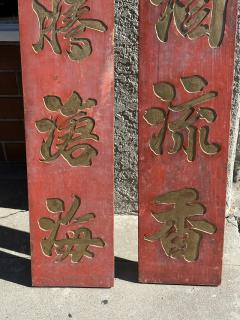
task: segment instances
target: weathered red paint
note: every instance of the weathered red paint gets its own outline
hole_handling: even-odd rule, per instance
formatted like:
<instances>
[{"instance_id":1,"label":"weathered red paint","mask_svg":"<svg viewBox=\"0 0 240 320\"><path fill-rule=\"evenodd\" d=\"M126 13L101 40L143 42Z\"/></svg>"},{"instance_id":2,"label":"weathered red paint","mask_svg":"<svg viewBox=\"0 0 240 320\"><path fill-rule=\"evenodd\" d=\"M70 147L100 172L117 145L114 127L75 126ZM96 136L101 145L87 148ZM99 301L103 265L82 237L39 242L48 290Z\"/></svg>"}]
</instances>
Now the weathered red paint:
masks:
<instances>
[{"instance_id":1,"label":"weathered red paint","mask_svg":"<svg viewBox=\"0 0 240 320\"><path fill-rule=\"evenodd\" d=\"M192 41L184 38L178 33L173 21L170 28L168 42L164 43L158 41L155 32L155 24L158 19L160 12L159 8L152 5L150 1L140 0L140 15L139 106L139 205L140 209L139 218L139 281L145 283L187 284L208 285L219 285L221 280L225 210L228 144L231 106L235 40L237 1L233 0L228 1L224 38L221 46L213 50L208 44L208 38L205 36L197 40ZM193 162L188 162L185 154L182 150L174 155L169 155L167 151L171 143L170 136L167 137L163 155L157 157L149 148L149 141L152 134L158 130L150 127L143 118L145 111L151 107L158 107L166 110L166 105L153 95L152 84L162 81L173 83L177 89L176 104L179 104L189 99L189 94L183 91L179 80L181 76L200 75L208 80L208 91L214 90L219 93L217 98L203 104L203 106L213 108L217 114L217 120L210 125L210 142L217 142L221 144L221 152L214 156L209 156L202 152L198 142L196 158ZM200 246L200 255L197 261L189 263L183 260L175 260L165 255L160 241L150 242L144 240L144 236L160 231L164 224L158 223L151 215L151 211L155 209L152 203L153 198L170 191L175 191L184 188L195 188L199 193L199 200L207 209L204 219L216 225L218 231L214 234L204 234Z\"/></svg>"},{"instance_id":2,"label":"weathered red paint","mask_svg":"<svg viewBox=\"0 0 240 320\"><path fill-rule=\"evenodd\" d=\"M65 53L59 55L55 54L47 41L42 51L37 54L32 50L32 44L37 42L39 37L39 29L37 17L32 8L32 0L19 0L19 9L21 49L25 113L25 124L27 152L30 221L32 260L32 286L113 287L114 264L113 247L113 115L114 111L113 60L113 34L114 6L113 1L107 0L100 4L92 0L86 1L91 10L87 14L87 18L103 20L109 29L104 33L87 29L82 37L91 39L93 51L90 56L79 62L70 60ZM43 137L36 129L35 121L45 118L51 119L51 115L43 105L43 97L49 95L59 96L64 102L69 98L73 91L77 91L83 99L93 98L97 100L97 106L87 114L95 119L95 126L94 133L99 134L100 140L97 144L93 143L98 150L98 156L93 158L93 164L89 167L72 167L61 157L51 163L40 162L40 150ZM40 229L38 223L39 218L44 217L53 218L46 208L46 198L59 198L65 201L65 207L69 208L72 202L72 195L78 195L82 202L80 208L77 212L76 217L92 212L96 214L96 218L87 223L79 226L91 229L94 238L99 237L105 241L105 248L89 248L96 256L92 259L84 258L78 263L71 263L70 257L61 262L55 263L55 251L52 257L45 256L41 251L40 242L49 233ZM51 1L41 0L42 4L50 6ZM61 232L63 238L66 232Z\"/></svg>"}]
</instances>

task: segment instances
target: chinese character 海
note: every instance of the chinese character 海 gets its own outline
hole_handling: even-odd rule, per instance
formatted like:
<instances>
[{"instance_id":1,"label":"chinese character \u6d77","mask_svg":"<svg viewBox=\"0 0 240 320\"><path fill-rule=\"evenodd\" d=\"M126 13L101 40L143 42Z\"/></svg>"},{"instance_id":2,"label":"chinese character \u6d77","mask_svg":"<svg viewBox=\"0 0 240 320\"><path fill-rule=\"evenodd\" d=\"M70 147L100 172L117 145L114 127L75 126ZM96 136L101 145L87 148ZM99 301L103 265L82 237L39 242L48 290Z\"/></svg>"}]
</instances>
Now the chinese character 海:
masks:
<instances>
[{"instance_id":1,"label":"chinese character \u6d77","mask_svg":"<svg viewBox=\"0 0 240 320\"><path fill-rule=\"evenodd\" d=\"M202 236L202 233L213 234L216 232L216 227L212 224L205 220L194 220L193 217L204 215L205 211L205 207L200 203L195 201L199 199L196 190L187 188L180 190L166 193L155 198L153 203L168 207L165 211L157 213L153 213L153 217L159 222L165 224L160 231L155 233L152 235L145 236L144 239L151 242L154 241L160 241L163 249L166 255L174 259L184 259L189 262L197 261L199 254L199 248Z\"/></svg>"},{"instance_id":2,"label":"chinese character \u6d77","mask_svg":"<svg viewBox=\"0 0 240 320\"><path fill-rule=\"evenodd\" d=\"M76 218L75 215L80 206L81 202L80 198L75 195L72 204L67 212L64 215L65 205L63 200L56 198L49 198L46 202L46 207L50 213L57 215L57 219L53 219L45 217L39 219L39 226L42 230L50 232L49 236L41 241L42 252L47 256L52 257L54 247L57 255L56 261L60 262L70 256L73 263L79 263L84 256L90 258L94 258L94 253L88 250L89 246L99 247L103 248L105 244L103 240L99 238L93 238L92 232L90 229L83 227L78 227L76 230L76 226L87 222L95 217L95 213L89 213ZM62 226L69 226L73 228L69 231L66 231L65 238L63 239L57 239Z\"/></svg>"},{"instance_id":3,"label":"chinese character \u6d77","mask_svg":"<svg viewBox=\"0 0 240 320\"><path fill-rule=\"evenodd\" d=\"M167 42L170 25L173 17L176 28L181 35L190 39L193 40L203 36L209 36L209 47L216 48L220 46L224 35L227 0L186 0L182 1L178 0L150 0L151 3L156 6L161 6L162 12L156 24L156 31L158 39L162 42Z\"/></svg>"},{"instance_id":4,"label":"chinese character \u6d77","mask_svg":"<svg viewBox=\"0 0 240 320\"><path fill-rule=\"evenodd\" d=\"M71 60L79 61L89 56L92 52L92 47L91 42L89 39L82 37L82 33L89 29L104 33L107 29L107 27L102 21L94 19L84 19L83 16L91 10L86 4L87 0L51 0L52 6L51 10L44 6L37 0L33 0L33 9L38 16L40 32L39 41L32 46L36 54L43 50L44 46L44 40L48 41L55 54L62 54L62 49L60 44L59 35L62 34L64 38L70 42L69 50L67 50L68 55Z\"/></svg>"},{"instance_id":5,"label":"chinese character \u6d77","mask_svg":"<svg viewBox=\"0 0 240 320\"><path fill-rule=\"evenodd\" d=\"M153 134L150 141L150 149L157 155L163 154L163 145L168 130L171 134L173 142L173 147L167 152L170 154L177 154L182 148L187 155L188 161L194 161L196 154L197 135L198 129L196 125L198 121L203 120L209 123L213 123L216 119L217 116L215 111L208 107L198 107L202 104L209 100L213 99L217 96L217 92L213 91L210 91L193 98L178 105L173 105L172 103L176 95L175 85L165 82L161 82L153 85L153 92L160 100L166 102L168 105L168 110L166 111L160 108L151 108L146 111L144 117L145 121L152 126L160 125L163 124L158 134ZM210 144L208 141L209 133L209 125L204 125L199 128L199 143L202 151L208 155L216 155L221 149L219 145L215 143ZM207 81L202 77L196 75L189 77L183 77L180 79L185 91L191 94L202 91L207 85ZM188 140L187 145L184 141L184 132L187 133ZM177 120L175 115L179 115ZM173 120L169 119L173 116Z\"/></svg>"},{"instance_id":6,"label":"chinese character \u6d77","mask_svg":"<svg viewBox=\"0 0 240 320\"><path fill-rule=\"evenodd\" d=\"M49 112L56 112L63 117L62 122L59 116L54 119L42 119L36 122L36 126L39 132L48 134L47 138L42 142L41 151L42 161L48 163L56 160L61 156L72 166L90 166L92 163L92 158L98 154L98 151L90 144L85 141L99 141L98 135L94 134L93 131L95 126L95 122L93 118L87 116L87 112L81 110L83 110L95 106L97 102L93 99L89 99L84 103L77 92L73 92L67 103L63 104L60 98L56 96L48 96L44 97L45 106Z\"/></svg>"}]
</instances>

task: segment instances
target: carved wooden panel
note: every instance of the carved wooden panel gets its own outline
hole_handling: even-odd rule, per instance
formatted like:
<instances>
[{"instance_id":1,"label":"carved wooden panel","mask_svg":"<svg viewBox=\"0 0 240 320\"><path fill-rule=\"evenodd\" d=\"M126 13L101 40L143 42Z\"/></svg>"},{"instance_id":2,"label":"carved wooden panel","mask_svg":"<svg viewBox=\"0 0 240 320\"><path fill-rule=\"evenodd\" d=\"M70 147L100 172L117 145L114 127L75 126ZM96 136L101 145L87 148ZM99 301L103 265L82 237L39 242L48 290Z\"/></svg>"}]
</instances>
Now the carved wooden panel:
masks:
<instances>
[{"instance_id":1,"label":"carved wooden panel","mask_svg":"<svg viewBox=\"0 0 240 320\"><path fill-rule=\"evenodd\" d=\"M27 152L32 260L32 281L34 286L63 286L108 287L113 285L114 262L113 253L113 112L114 108L113 65L113 26L114 14L113 1L107 0L101 3L91 0L19 0L19 10L24 97L25 105L25 123L27 146Z\"/></svg>"},{"instance_id":2,"label":"carved wooden panel","mask_svg":"<svg viewBox=\"0 0 240 320\"><path fill-rule=\"evenodd\" d=\"M237 1L233 0L186 1L172 0L140 0L140 7L139 116L139 243L139 278L141 282L187 284L218 285L221 280L221 274L224 228L228 146L234 60Z\"/></svg>"}]
</instances>

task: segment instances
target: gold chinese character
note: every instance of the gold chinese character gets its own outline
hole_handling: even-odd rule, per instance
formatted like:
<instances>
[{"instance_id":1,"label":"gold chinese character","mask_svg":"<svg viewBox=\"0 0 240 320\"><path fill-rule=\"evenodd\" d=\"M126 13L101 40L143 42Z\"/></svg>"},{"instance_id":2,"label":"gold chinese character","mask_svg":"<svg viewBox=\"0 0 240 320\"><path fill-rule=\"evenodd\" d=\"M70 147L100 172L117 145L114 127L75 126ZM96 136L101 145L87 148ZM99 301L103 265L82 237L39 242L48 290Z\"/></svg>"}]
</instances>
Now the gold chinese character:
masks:
<instances>
[{"instance_id":1,"label":"gold chinese character","mask_svg":"<svg viewBox=\"0 0 240 320\"><path fill-rule=\"evenodd\" d=\"M39 132L44 133L48 133L47 139L43 140L40 153L42 157L41 161L49 163L56 160L61 156L72 166L92 166L92 158L98 154L97 150L91 145L85 142L86 140L99 141L99 137L95 134L93 132L95 125L95 120L87 116L87 112L81 111L83 110L95 106L97 102L93 99L89 99L84 103L77 92L73 92L69 100L64 105L58 96L48 96L44 97L45 108L49 111L56 112L63 117L62 122L60 117L56 117L55 119L42 119L36 122L36 126Z\"/></svg>"},{"instance_id":2,"label":"gold chinese character","mask_svg":"<svg viewBox=\"0 0 240 320\"><path fill-rule=\"evenodd\" d=\"M57 255L56 261L60 262L70 256L73 263L79 263L84 256L90 258L94 258L94 253L90 252L88 248L92 246L104 248L105 244L103 240L99 238L93 238L92 231L85 227L75 228L80 224L88 222L90 220L95 218L95 214L91 212L80 217L75 218L75 215L80 206L81 202L80 198L75 195L71 206L64 216L65 205L63 200L56 198L47 199L46 206L49 212L57 216L57 218L53 219L45 217L39 219L39 226L42 230L50 232L49 236L41 241L41 246L43 254L49 257L52 256L54 247ZM57 239L61 229L61 226L70 226L72 229L66 232L64 239Z\"/></svg>"},{"instance_id":3,"label":"gold chinese character","mask_svg":"<svg viewBox=\"0 0 240 320\"><path fill-rule=\"evenodd\" d=\"M52 6L51 10L45 7L37 0L33 0L33 9L38 17L40 32L39 41L35 44L33 44L33 48L36 53L38 53L44 49L44 41L47 40L55 54L62 54L62 49L59 40L59 34L62 34L70 43L70 47L67 53L71 60L79 61L91 55L92 49L91 41L89 39L82 37L82 33L89 29L104 33L107 29L107 27L102 21L94 19L84 19L81 17L90 11L89 7L85 5L88 0L51 0Z\"/></svg>"},{"instance_id":4,"label":"gold chinese character","mask_svg":"<svg viewBox=\"0 0 240 320\"><path fill-rule=\"evenodd\" d=\"M153 134L150 141L150 149L157 155L163 154L163 144L165 140L168 129L171 134L173 142L173 147L169 150L168 154L177 154L182 148L187 155L188 161L194 161L196 154L197 134L198 128L197 130L196 122L200 120L204 120L209 123L213 123L216 119L217 115L213 109L206 107L200 107L198 106L216 97L218 92L212 91L208 92L185 102L174 106L172 103L176 95L176 89L172 84L165 82L161 82L153 85L153 92L160 100L166 102L168 105L168 110L166 111L160 108L151 108L146 111L144 117L145 121L152 126L160 125L163 124L158 134ZM208 140L209 134L209 126L206 125L199 128L199 143L202 151L208 155L215 155L221 150L220 145L215 143L209 144ZM208 84L206 80L202 77L196 75L194 76L181 78L181 83L185 91L191 94L202 91ZM184 134L183 130L187 131L188 143L184 145ZM180 114L177 120L176 118L176 114ZM173 120L170 120L172 115Z\"/></svg>"},{"instance_id":5,"label":"gold chinese character","mask_svg":"<svg viewBox=\"0 0 240 320\"><path fill-rule=\"evenodd\" d=\"M164 206L167 206L167 210L163 212L153 213L153 216L158 222L166 224L160 231L149 236L145 236L144 239L148 241L160 241L163 249L166 255L174 259L179 259L183 258L189 262L197 261L199 254L199 249L202 236L201 233L214 234L216 231L216 227L212 224L205 220L193 220L192 217L206 214L205 213L205 208L201 203L197 203L198 197L197 190L186 188L181 190L166 193L155 198L153 203Z\"/></svg>"},{"instance_id":6,"label":"gold chinese character","mask_svg":"<svg viewBox=\"0 0 240 320\"><path fill-rule=\"evenodd\" d=\"M227 0L186 0L182 1L178 0L149 0L153 5L161 7L162 12L156 24L156 32L158 39L162 42L167 42L170 25L173 17L176 28L181 35L190 39L193 40L203 36L209 36L209 43L210 47L215 48L219 47L221 44L223 39L225 26L225 20L227 5ZM210 3L212 7L208 7Z\"/></svg>"}]
</instances>

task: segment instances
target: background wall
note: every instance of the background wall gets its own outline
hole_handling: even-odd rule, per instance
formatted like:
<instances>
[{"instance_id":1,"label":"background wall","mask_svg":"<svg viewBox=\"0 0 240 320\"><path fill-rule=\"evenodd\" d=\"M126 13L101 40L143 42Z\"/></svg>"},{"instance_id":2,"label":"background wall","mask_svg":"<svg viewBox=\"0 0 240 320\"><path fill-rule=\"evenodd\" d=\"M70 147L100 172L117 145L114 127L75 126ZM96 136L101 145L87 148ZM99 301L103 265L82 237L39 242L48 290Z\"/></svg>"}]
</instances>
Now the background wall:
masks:
<instances>
[{"instance_id":1,"label":"background wall","mask_svg":"<svg viewBox=\"0 0 240 320\"><path fill-rule=\"evenodd\" d=\"M23 110L22 88L21 79L20 48L18 43L0 43L0 161L21 161L25 161L25 152Z\"/></svg>"},{"instance_id":2,"label":"background wall","mask_svg":"<svg viewBox=\"0 0 240 320\"><path fill-rule=\"evenodd\" d=\"M115 7L116 14L115 25L115 63L116 103L115 107L116 111L115 136L115 170L116 206L116 213L121 214L137 214L137 156L138 140L137 136L138 128L138 121L137 112L138 98L137 94L138 88L137 82L138 74L138 0L115 0Z\"/></svg>"}]
</instances>

